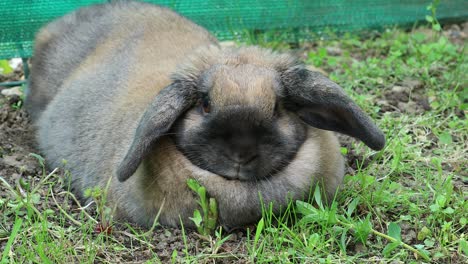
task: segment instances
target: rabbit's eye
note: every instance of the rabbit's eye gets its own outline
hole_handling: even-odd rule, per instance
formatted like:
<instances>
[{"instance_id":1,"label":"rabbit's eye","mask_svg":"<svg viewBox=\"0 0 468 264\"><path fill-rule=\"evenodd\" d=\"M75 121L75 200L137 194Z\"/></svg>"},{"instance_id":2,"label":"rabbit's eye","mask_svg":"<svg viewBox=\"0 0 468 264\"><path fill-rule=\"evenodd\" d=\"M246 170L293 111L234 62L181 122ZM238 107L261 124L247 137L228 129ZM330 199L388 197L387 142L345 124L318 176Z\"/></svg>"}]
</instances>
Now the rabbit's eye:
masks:
<instances>
[{"instance_id":1,"label":"rabbit's eye","mask_svg":"<svg viewBox=\"0 0 468 264\"><path fill-rule=\"evenodd\" d=\"M201 100L201 106L203 113L208 114L206 113L210 113L211 109L209 99L205 97Z\"/></svg>"}]
</instances>

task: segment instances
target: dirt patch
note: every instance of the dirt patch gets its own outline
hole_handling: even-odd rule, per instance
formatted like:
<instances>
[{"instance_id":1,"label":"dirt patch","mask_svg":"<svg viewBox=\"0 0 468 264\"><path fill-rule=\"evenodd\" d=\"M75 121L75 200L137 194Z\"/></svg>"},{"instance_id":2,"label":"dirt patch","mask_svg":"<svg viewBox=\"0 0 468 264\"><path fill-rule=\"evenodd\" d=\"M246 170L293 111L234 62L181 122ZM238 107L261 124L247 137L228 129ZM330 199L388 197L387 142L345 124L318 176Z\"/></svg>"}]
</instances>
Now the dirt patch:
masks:
<instances>
[{"instance_id":1,"label":"dirt patch","mask_svg":"<svg viewBox=\"0 0 468 264\"><path fill-rule=\"evenodd\" d=\"M391 112L396 112L412 114L421 114L427 111L431 110L429 102L428 97L425 93L424 85L422 81L413 79L406 79L401 82L395 84L391 89L386 91L381 98L378 99L377 104L380 108L380 113Z\"/></svg>"},{"instance_id":2,"label":"dirt patch","mask_svg":"<svg viewBox=\"0 0 468 264\"><path fill-rule=\"evenodd\" d=\"M6 179L13 183L21 176L35 178L42 170L36 159L28 154L36 152L34 148L34 138L29 124L29 120L26 112L22 109L15 109L11 106L19 99L15 97L11 98L6 98L0 95L0 175L6 176Z\"/></svg>"}]
</instances>

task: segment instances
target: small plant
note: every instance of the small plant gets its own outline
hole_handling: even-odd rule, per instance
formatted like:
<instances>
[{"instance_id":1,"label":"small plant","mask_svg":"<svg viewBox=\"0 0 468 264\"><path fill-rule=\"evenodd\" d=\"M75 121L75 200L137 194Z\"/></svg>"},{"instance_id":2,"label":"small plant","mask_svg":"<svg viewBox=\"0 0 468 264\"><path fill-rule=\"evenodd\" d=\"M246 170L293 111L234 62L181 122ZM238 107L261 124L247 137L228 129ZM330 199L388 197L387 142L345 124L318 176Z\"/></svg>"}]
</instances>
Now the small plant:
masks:
<instances>
[{"instance_id":1,"label":"small plant","mask_svg":"<svg viewBox=\"0 0 468 264\"><path fill-rule=\"evenodd\" d=\"M440 1L441 0L433 0L433 2L427 6L427 10L429 10L431 11L431 15L426 15L426 21L427 21L432 24L432 29L438 32L442 31L441 30L441 26L436 17L437 6L439 5Z\"/></svg>"},{"instance_id":2,"label":"small plant","mask_svg":"<svg viewBox=\"0 0 468 264\"><path fill-rule=\"evenodd\" d=\"M188 179L187 184L191 190L193 190L199 197L198 203L202 209L202 213L197 209L193 212L193 217L190 218L195 224L197 228L197 232L201 235L208 236L213 233L216 228L216 225L218 217L218 213L216 200L213 198L208 198L206 194L206 188L200 185L196 180L192 179Z\"/></svg>"},{"instance_id":3,"label":"small plant","mask_svg":"<svg viewBox=\"0 0 468 264\"><path fill-rule=\"evenodd\" d=\"M26 88L26 84L24 84L19 87L20 95L18 100L11 104L11 107L16 110L20 110L23 106L23 103L25 99L25 92L24 92Z\"/></svg>"},{"instance_id":4,"label":"small plant","mask_svg":"<svg viewBox=\"0 0 468 264\"><path fill-rule=\"evenodd\" d=\"M23 105L23 101L22 100L18 100L18 101L14 103L11 105L13 109L18 110L20 110L21 109Z\"/></svg>"},{"instance_id":5,"label":"small plant","mask_svg":"<svg viewBox=\"0 0 468 264\"><path fill-rule=\"evenodd\" d=\"M224 243L225 242L232 236L230 235L223 237L222 232L222 227L219 227L215 232L215 237L213 241L212 242L212 254L216 254Z\"/></svg>"},{"instance_id":6,"label":"small plant","mask_svg":"<svg viewBox=\"0 0 468 264\"><path fill-rule=\"evenodd\" d=\"M97 212L100 216L101 220L95 227L94 231L99 234L102 233L108 234L108 235L112 233L112 212L111 208L106 205L107 192L100 187L96 186L96 187L88 189L84 192L85 197L89 197L93 199L97 207Z\"/></svg>"}]
</instances>

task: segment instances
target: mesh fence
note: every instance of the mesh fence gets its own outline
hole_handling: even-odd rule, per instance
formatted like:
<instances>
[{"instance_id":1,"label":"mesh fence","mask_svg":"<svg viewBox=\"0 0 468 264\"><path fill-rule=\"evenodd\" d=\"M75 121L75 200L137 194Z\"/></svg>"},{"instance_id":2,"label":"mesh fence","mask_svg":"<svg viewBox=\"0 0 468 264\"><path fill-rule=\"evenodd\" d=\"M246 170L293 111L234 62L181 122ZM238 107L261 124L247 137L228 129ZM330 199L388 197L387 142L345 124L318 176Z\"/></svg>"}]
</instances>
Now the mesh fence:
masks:
<instances>
[{"instance_id":1,"label":"mesh fence","mask_svg":"<svg viewBox=\"0 0 468 264\"><path fill-rule=\"evenodd\" d=\"M425 8L433 1L429 0L327 0L239 0L235 1L227 0L154 0L146 1L170 7L208 29L219 38L224 40L236 38L249 31L266 31L271 30L287 32L293 37L310 38L328 29L336 32L357 31L364 29L377 29L385 26L402 25L410 25L425 18L430 12ZM107 1L89 0L0 0L0 58L23 57L30 57L32 52L33 38L40 27L51 20L79 7ZM437 8L437 19L468 19L468 0L441 0Z\"/></svg>"}]
</instances>

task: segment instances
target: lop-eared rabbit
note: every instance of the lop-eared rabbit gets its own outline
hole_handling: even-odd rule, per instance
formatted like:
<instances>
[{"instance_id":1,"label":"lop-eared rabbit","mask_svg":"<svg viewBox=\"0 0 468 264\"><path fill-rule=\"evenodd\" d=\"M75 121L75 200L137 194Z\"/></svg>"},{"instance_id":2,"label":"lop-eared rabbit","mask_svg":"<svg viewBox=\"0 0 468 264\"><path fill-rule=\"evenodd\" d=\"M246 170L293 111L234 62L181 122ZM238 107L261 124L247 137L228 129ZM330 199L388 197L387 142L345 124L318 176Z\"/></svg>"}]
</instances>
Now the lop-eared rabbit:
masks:
<instances>
[{"instance_id":1,"label":"lop-eared rabbit","mask_svg":"<svg viewBox=\"0 0 468 264\"><path fill-rule=\"evenodd\" d=\"M75 194L83 199L83 191L96 185L107 189L107 200L116 217L150 227L162 205L159 223L176 227L181 221L186 226L194 226L189 218L198 207L196 195L186 186L189 178L197 179L218 202L219 224L228 227L236 227L255 222L261 217L262 205L272 203L276 213L292 199L307 199L311 189L319 183L326 197L332 198L342 181L344 173L344 163L334 131L350 135L361 140L372 149L379 150L384 146L384 136L365 113L336 84L320 74L309 70L293 56L255 47L223 48L208 31L168 9L150 4L126 1L85 7L48 24L37 35L26 105L37 129L38 144L50 167L60 167L64 158L72 175L71 184Z\"/></svg>"}]
</instances>

